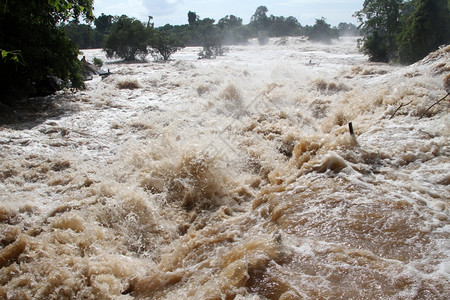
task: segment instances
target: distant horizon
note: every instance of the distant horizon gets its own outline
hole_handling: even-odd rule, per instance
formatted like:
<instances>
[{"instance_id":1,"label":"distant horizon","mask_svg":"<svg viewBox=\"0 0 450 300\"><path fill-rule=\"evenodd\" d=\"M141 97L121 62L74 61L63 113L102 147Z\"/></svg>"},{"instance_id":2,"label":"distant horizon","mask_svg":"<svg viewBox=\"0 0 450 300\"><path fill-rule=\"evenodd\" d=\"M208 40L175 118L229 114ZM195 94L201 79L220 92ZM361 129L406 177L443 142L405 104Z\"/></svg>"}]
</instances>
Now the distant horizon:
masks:
<instances>
[{"instance_id":1,"label":"distant horizon","mask_svg":"<svg viewBox=\"0 0 450 300\"><path fill-rule=\"evenodd\" d=\"M189 0L94 0L94 13L97 18L101 14L117 16L124 15L135 18L144 22L148 21L149 16L153 17L152 21L157 28L167 24L174 25L183 25L188 24L188 20L187 15L189 11L195 12L201 19L208 18L212 18L217 22L222 18L228 15L233 15L242 19L244 24L249 24L251 17L259 6L266 6L268 10L267 15L281 16L286 17L292 16L296 18L302 26L310 25L314 25L316 19L325 18L327 23L333 26L337 26L341 22L357 24L357 19L351 16L358 10L362 9L363 4L363 0L340 0L336 1L320 0L295 0L273 1L257 1L251 0L246 2L233 0L227 1L212 0L208 1L202 0L197 1Z\"/></svg>"}]
</instances>

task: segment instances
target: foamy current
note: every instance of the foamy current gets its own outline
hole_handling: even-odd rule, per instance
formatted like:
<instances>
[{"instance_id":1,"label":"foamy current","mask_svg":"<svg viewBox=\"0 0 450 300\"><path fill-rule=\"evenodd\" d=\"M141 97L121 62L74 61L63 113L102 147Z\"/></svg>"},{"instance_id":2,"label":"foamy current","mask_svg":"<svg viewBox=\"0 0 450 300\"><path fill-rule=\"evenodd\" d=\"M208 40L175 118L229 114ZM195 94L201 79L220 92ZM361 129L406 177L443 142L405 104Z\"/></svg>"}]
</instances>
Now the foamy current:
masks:
<instances>
[{"instance_id":1,"label":"foamy current","mask_svg":"<svg viewBox=\"0 0 450 300\"><path fill-rule=\"evenodd\" d=\"M198 48L186 48L175 54L172 61L165 63L151 62L128 64L107 60L101 50L85 50L84 54L89 62L95 57L103 59L113 74L104 79L96 78L87 83L87 90L73 94L68 91L53 97L27 102L18 122L0 127L0 299L450 299L450 142L450 119L447 99L426 112L427 108L447 94L442 81L450 71L450 47L443 48L408 68L371 63L357 50L355 38L344 38L330 45L313 44L298 38L273 39L266 45L232 46L225 56L212 60L197 60ZM348 122L353 124L355 135L349 135Z\"/></svg>"}]
</instances>

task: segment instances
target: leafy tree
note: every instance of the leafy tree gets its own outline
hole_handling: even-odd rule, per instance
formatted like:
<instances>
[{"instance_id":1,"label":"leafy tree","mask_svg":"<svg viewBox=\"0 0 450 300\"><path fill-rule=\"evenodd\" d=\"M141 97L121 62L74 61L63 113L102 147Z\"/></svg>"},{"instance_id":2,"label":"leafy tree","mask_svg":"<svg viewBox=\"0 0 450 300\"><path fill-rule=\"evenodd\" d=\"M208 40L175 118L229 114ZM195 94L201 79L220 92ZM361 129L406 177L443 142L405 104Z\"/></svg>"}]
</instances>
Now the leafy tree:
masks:
<instances>
[{"instance_id":1,"label":"leafy tree","mask_svg":"<svg viewBox=\"0 0 450 300\"><path fill-rule=\"evenodd\" d=\"M278 16L270 15L270 18L267 15L268 10L266 6L259 6L254 13L248 26L253 30L254 34L253 36L257 36L260 44L264 44L268 39L270 37L293 36L300 35L301 31L301 26L299 22L296 18L291 16L286 18L282 16Z\"/></svg>"},{"instance_id":2,"label":"leafy tree","mask_svg":"<svg viewBox=\"0 0 450 300\"><path fill-rule=\"evenodd\" d=\"M210 18L206 18L199 21L198 27L196 31L201 37L202 41L203 51L199 55L200 57L205 58L212 58L219 55L223 55L224 51L223 45L224 35L222 30L218 26L214 26L215 20Z\"/></svg>"},{"instance_id":3,"label":"leafy tree","mask_svg":"<svg viewBox=\"0 0 450 300\"><path fill-rule=\"evenodd\" d=\"M195 12L189 11L188 14L188 22L191 27L193 27L197 26L199 21L199 17Z\"/></svg>"},{"instance_id":4,"label":"leafy tree","mask_svg":"<svg viewBox=\"0 0 450 300\"><path fill-rule=\"evenodd\" d=\"M65 30L68 37L79 49L100 48L103 46L103 42L106 35L93 28L87 24L81 24L78 22L74 22L72 21L62 26Z\"/></svg>"},{"instance_id":5,"label":"leafy tree","mask_svg":"<svg viewBox=\"0 0 450 300\"><path fill-rule=\"evenodd\" d=\"M251 22L249 23L263 23L267 22L268 18L267 16L268 8L265 6L259 6L254 13L251 18Z\"/></svg>"},{"instance_id":6,"label":"leafy tree","mask_svg":"<svg viewBox=\"0 0 450 300\"><path fill-rule=\"evenodd\" d=\"M278 37L285 36L294 36L299 35L301 26L297 19L296 18L291 16L287 18L280 16L275 16L271 15L269 19L270 20L269 25L269 35L272 36Z\"/></svg>"},{"instance_id":7,"label":"leafy tree","mask_svg":"<svg viewBox=\"0 0 450 300\"><path fill-rule=\"evenodd\" d=\"M369 59L373 61L387 62L394 59L397 54L397 50L396 37L399 31L400 4L402 3L402 0L365 0L361 10L356 12L355 15L361 24L360 27L363 37L364 44L363 49L364 52L369 55Z\"/></svg>"},{"instance_id":8,"label":"leafy tree","mask_svg":"<svg viewBox=\"0 0 450 300\"><path fill-rule=\"evenodd\" d=\"M127 61L132 61L136 60L136 56L145 57L148 53L149 30L138 20L123 15L118 18L111 28L110 33L105 42L104 50L108 58L115 57L121 58Z\"/></svg>"},{"instance_id":9,"label":"leafy tree","mask_svg":"<svg viewBox=\"0 0 450 300\"><path fill-rule=\"evenodd\" d=\"M105 15L103 12L99 17L95 19L94 23L97 31L102 34L109 34L111 27L112 29L114 17L110 15Z\"/></svg>"},{"instance_id":10,"label":"leafy tree","mask_svg":"<svg viewBox=\"0 0 450 300\"><path fill-rule=\"evenodd\" d=\"M270 21L267 15L268 10L266 6L259 6L256 10L254 14L252 15L251 20L249 25L254 28L255 32L262 32L267 31L270 23Z\"/></svg>"},{"instance_id":11,"label":"leafy tree","mask_svg":"<svg viewBox=\"0 0 450 300\"><path fill-rule=\"evenodd\" d=\"M63 28L58 25L73 19L82 18L88 22L94 19L92 12L93 6L93 0L30 0L25 3L19 0L0 0L0 26L2 30L0 36L0 42L3 58L0 62L0 78L1 102L14 102L18 99L39 93L39 82L46 80L48 76L55 76L60 78L66 86L71 82L72 87L79 88L83 87L83 79L81 75L81 64L78 59L78 49L67 37Z\"/></svg>"},{"instance_id":12,"label":"leafy tree","mask_svg":"<svg viewBox=\"0 0 450 300\"><path fill-rule=\"evenodd\" d=\"M224 29L229 29L238 27L242 26L243 21L242 18L237 17L233 15L228 15L223 18L220 19L218 23L219 28Z\"/></svg>"},{"instance_id":13,"label":"leafy tree","mask_svg":"<svg viewBox=\"0 0 450 300\"><path fill-rule=\"evenodd\" d=\"M225 44L245 44L248 40L251 35L251 33L247 27L243 26L243 22L242 19L233 15L228 15L220 19L217 25L223 32L223 39Z\"/></svg>"},{"instance_id":14,"label":"leafy tree","mask_svg":"<svg viewBox=\"0 0 450 300\"><path fill-rule=\"evenodd\" d=\"M152 48L151 52L153 57L158 60L162 60L167 61L173 53L177 52L180 49L184 47L181 41L174 35L170 35L163 32L154 31L150 39L149 43L151 48Z\"/></svg>"},{"instance_id":15,"label":"leafy tree","mask_svg":"<svg viewBox=\"0 0 450 300\"><path fill-rule=\"evenodd\" d=\"M84 24L80 24L76 21L72 21L65 25L64 28L66 33L72 42L76 44L79 49L93 48L95 44L94 36L94 32L90 25Z\"/></svg>"},{"instance_id":16,"label":"leafy tree","mask_svg":"<svg viewBox=\"0 0 450 300\"><path fill-rule=\"evenodd\" d=\"M175 39L177 39L179 44L184 47L185 46L190 43L190 42L192 38L192 29L188 24L182 25L175 25L175 26L168 24L165 25L156 29L158 31L165 34L169 35L174 36Z\"/></svg>"},{"instance_id":17,"label":"leafy tree","mask_svg":"<svg viewBox=\"0 0 450 300\"><path fill-rule=\"evenodd\" d=\"M315 23L311 28L308 34L308 36L310 40L324 43L330 43L332 39L334 39L338 38L338 34L337 30L331 28L330 24L326 23L326 20L323 18L319 19L316 19Z\"/></svg>"},{"instance_id":18,"label":"leafy tree","mask_svg":"<svg viewBox=\"0 0 450 300\"><path fill-rule=\"evenodd\" d=\"M430 52L435 50L441 45L450 42L450 13L446 0L418 0L417 5L415 10L406 21L402 31L399 36L399 62L406 64L413 63L423 58Z\"/></svg>"}]
</instances>

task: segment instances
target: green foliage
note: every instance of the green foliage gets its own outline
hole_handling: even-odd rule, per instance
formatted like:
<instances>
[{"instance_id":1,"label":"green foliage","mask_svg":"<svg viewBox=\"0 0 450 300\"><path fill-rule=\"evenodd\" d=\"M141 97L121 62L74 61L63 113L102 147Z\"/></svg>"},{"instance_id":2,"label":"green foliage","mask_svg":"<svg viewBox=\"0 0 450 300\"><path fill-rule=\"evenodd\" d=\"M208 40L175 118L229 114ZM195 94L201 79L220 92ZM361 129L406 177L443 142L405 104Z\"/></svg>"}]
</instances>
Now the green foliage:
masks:
<instances>
[{"instance_id":1,"label":"green foliage","mask_svg":"<svg viewBox=\"0 0 450 300\"><path fill-rule=\"evenodd\" d=\"M94 23L97 31L102 34L104 34L104 35L109 33L113 25L113 16L109 15L105 15L103 12L99 17L95 19Z\"/></svg>"},{"instance_id":2,"label":"green foliage","mask_svg":"<svg viewBox=\"0 0 450 300\"><path fill-rule=\"evenodd\" d=\"M291 16L287 18L280 16L275 16L271 15L269 19L270 19L270 23L268 32L270 36L274 37L291 36L299 36L300 32L301 25L296 18Z\"/></svg>"},{"instance_id":3,"label":"green foliage","mask_svg":"<svg viewBox=\"0 0 450 300\"><path fill-rule=\"evenodd\" d=\"M308 33L309 40L318 42L327 43L331 43L332 38L333 39L337 39L338 37L338 33L337 29L332 29L330 25L331 24L326 23L326 20L323 18L319 19L316 19L316 20L315 24L311 27Z\"/></svg>"},{"instance_id":4,"label":"green foliage","mask_svg":"<svg viewBox=\"0 0 450 300\"><path fill-rule=\"evenodd\" d=\"M446 0L418 0L415 10L406 20L399 37L399 62L405 64L416 62L424 57L430 52L435 50L441 45L450 42L450 14Z\"/></svg>"},{"instance_id":5,"label":"green foliage","mask_svg":"<svg viewBox=\"0 0 450 300\"><path fill-rule=\"evenodd\" d=\"M173 37L175 39L176 39L179 45L184 47L187 44L189 44L192 38L192 34L193 30L190 26L186 24L184 25L177 25L173 26L169 24L165 24L167 25L157 28L157 31Z\"/></svg>"},{"instance_id":6,"label":"green foliage","mask_svg":"<svg viewBox=\"0 0 450 300\"><path fill-rule=\"evenodd\" d=\"M183 43L174 35L170 35L164 32L155 31L152 35L150 39L151 55L157 60L162 60L167 61L173 53L177 52L180 49L184 47Z\"/></svg>"},{"instance_id":7,"label":"green foliage","mask_svg":"<svg viewBox=\"0 0 450 300\"><path fill-rule=\"evenodd\" d=\"M370 60L383 62L396 61L405 64L413 63L421 59L430 52L436 50L439 46L450 42L450 20L449 5L450 1L446 0L413 0L409 1L395 0L365 0L362 10L356 12L355 15L359 20L364 43L363 50L368 55Z\"/></svg>"},{"instance_id":8,"label":"green foliage","mask_svg":"<svg viewBox=\"0 0 450 300\"><path fill-rule=\"evenodd\" d=\"M259 6L256 10L252 17L251 16L251 21L248 26L253 30L253 36L258 37L260 44L265 42L265 34L268 38L272 37L293 36L297 36L301 34L301 25L295 17L290 16L286 18L281 16L270 15L270 17L267 16L268 9L264 6Z\"/></svg>"},{"instance_id":9,"label":"green foliage","mask_svg":"<svg viewBox=\"0 0 450 300\"><path fill-rule=\"evenodd\" d=\"M364 42L364 52L369 55L370 61L383 62L387 62L388 60L390 50L387 45L385 38L377 31L369 36L367 36Z\"/></svg>"},{"instance_id":10,"label":"green foliage","mask_svg":"<svg viewBox=\"0 0 450 300\"><path fill-rule=\"evenodd\" d=\"M80 49L102 48L104 46L104 42L113 24L114 17L110 15L103 14L94 20L95 28L93 28L88 24L81 24L77 21L72 21L62 26L65 30L67 35L77 46Z\"/></svg>"},{"instance_id":11,"label":"green foliage","mask_svg":"<svg viewBox=\"0 0 450 300\"><path fill-rule=\"evenodd\" d=\"M94 57L93 60L93 64L98 67L99 67L99 68L103 66L103 61L100 59L96 57Z\"/></svg>"},{"instance_id":12,"label":"green foliage","mask_svg":"<svg viewBox=\"0 0 450 300\"><path fill-rule=\"evenodd\" d=\"M199 17L195 12L189 11L188 14L188 22L189 26L194 27L196 27L197 26L199 21Z\"/></svg>"},{"instance_id":13,"label":"green foliage","mask_svg":"<svg viewBox=\"0 0 450 300\"><path fill-rule=\"evenodd\" d=\"M198 55L202 58L213 58L224 54L223 42L224 38L224 31L219 28L219 27L214 25L215 20L207 18L200 21L196 31L196 33L201 36L203 49Z\"/></svg>"},{"instance_id":14,"label":"green foliage","mask_svg":"<svg viewBox=\"0 0 450 300\"><path fill-rule=\"evenodd\" d=\"M243 20L233 15L228 15L223 18L220 19L218 23L218 27L222 29L221 30L234 28L242 26Z\"/></svg>"},{"instance_id":15,"label":"green foliage","mask_svg":"<svg viewBox=\"0 0 450 300\"><path fill-rule=\"evenodd\" d=\"M23 1L15 0L0 0L0 27L4 29L0 35L0 44L2 48L2 59L0 63L0 83L1 97L0 102L14 102L20 98L39 94L39 83L49 76L55 76L63 80L67 87L70 81L73 88L83 88L83 80L80 72L81 66L78 57L78 49L67 37L64 31L59 25L73 18L83 17L87 21L92 20L92 0L53 0L49 1L35 0L28 0L25 6Z\"/></svg>"},{"instance_id":16,"label":"green foliage","mask_svg":"<svg viewBox=\"0 0 450 300\"><path fill-rule=\"evenodd\" d=\"M76 44L79 49L94 48L95 44L94 35L94 31L89 25L85 24L77 24L79 23L74 21L67 24L63 26L67 36L69 37L72 42Z\"/></svg>"},{"instance_id":17,"label":"green foliage","mask_svg":"<svg viewBox=\"0 0 450 300\"><path fill-rule=\"evenodd\" d=\"M21 54L21 51L19 50L5 51L7 50L0 49L3 62L6 63L9 61L11 61L17 64L21 64L24 65L23 58Z\"/></svg>"},{"instance_id":18,"label":"green foliage","mask_svg":"<svg viewBox=\"0 0 450 300\"><path fill-rule=\"evenodd\" d=\"M364 43L363 50L369 57L370 60L374 61L387 62L396 58L397 54L397 50L396 37L399 31L400 4L402 3L402 0L365 0L361 10L356 12L355 15L361 24L360 28L364 37L363 39Z\"/></svg>"},{"instance_id":19,"label":"green foliage","mask_svg":"<svg viewBox=\"0 0 450 300\"><path fill-rule=\"evenodd\" d=\"M115 57L124 59L126 61L132 61L136 60L136 56L143 58L148 54L148 50L149 30L138 20L123 15L117 19L117 20L113 25L105 42L104 50L108 58Z\"/></svg>"},{"instance_id":20,"label":"green foliage","mask_svg":"<svg viewBox=\"0 0 450 300\"><path fill-rule=\"evenodd\" d=\"M251 35L251 31L248 27L243 25L243 20L240 18L233 15L228 15L219 20L217 26L222 32L223 42L225 44L243 44L247 43Z\"/></svg>"},{"instance_id":21,"label":"green foliage","mask_svg":"<svg viewBox=\"0 0 450 300\"><path fill-rule=\"evenodd\" d=\"M251 18L250 26L254 27L257 32L263 31L267 31L267 30L269 26L269 19L267 15L268 10L266 6L259 6L254 13Z\"/></svg>"}]
</instances>

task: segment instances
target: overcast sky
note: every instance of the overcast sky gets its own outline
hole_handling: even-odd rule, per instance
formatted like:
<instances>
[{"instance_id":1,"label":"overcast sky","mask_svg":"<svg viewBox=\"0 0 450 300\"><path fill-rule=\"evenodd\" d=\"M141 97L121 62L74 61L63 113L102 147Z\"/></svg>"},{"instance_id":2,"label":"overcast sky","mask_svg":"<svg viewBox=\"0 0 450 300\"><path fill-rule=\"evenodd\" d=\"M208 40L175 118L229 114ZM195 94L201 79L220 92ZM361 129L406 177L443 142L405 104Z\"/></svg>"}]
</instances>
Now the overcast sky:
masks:
<instances>
[{"instance_id":1,"label":"overcast sky","mask_svg":"<svg viewBox=\"0 0 450 300\"><path fill-rule=\"evenodd\" d=\"M177 25L187 24L187 13L190 11L196 12L201 19L206 18L211 18L217 21L229 14L243 19L244 24L248 24L257 7L263 5L267 7L268 11L267 15L282 16L286 17L293 16L303 25L313 25L316 19L325 18L330 25L335 26L342 22L352 23L358 25L356 19L352 17L354 12L361 9L364 1L362 0L338 0L334 1L322 0L283 0L279 1L259 0L94 0L94 13L97 17L102 13L109 15L125 15L136 18L143 21L147 21L149 15L153 16L153 21L156 27L162 26L166 24Z\"/></svg>"}]
</instances>

